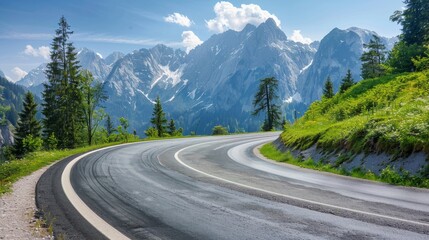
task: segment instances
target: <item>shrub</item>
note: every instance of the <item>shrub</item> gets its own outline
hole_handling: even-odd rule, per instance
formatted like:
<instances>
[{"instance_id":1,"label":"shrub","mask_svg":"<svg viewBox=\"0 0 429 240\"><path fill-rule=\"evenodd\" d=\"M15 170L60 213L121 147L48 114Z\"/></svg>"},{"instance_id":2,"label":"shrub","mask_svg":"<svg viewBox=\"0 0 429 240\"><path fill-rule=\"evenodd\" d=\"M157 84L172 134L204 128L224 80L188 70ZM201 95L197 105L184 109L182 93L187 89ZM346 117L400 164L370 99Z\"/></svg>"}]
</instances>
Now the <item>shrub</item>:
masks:
<instances>
[{"instance_id":1,"label":"shrub","mask_svg":"<svg viewBox=\"0 0 429 240\"><path fill-rule=\"evenodd\" d=\"M50 133L52 134L45 140L45 148L48 150L52 150L57 149L58 142L57 138L56 138L54 133Z\"/></svg>"},{"instance_id":2,"label":"shrub","mask_svg":"<svg viewBox=\"0 0 429 240\"><path fill-rule=\"evenodd\" d=\"M145 133L147 137L151 138L155 138L158 137L158 132L156 128L152 127L148 128L144 133Z\"/></svg>"},{"instance_id":3,"label":"shrub","mask_svg":"<svg viewBox=\"0 0 429 240\"><path fill-rule=\"evenodd\" d=\"M224 127L220 125L216 125L218 126L213 127L212 131L212 135L228 135L228 130Z\"/></svg>"},{"instance_id":4,"label":"shrub","mask_svg":"<svg viewBox=\"0 0 429 240\"><path fill-rule=\"evenodd\" d=\"M383 169L380 175L380 179L384 182L392 184L398 184L402 182L402 178L401 175L389 166L388 166L384 169Z\"/></svg>"},{"instance_id":5,"label":"shrub","mask_svg":"<svg viewBox=\"0 0 429 240\"><path fill-rule=\"evenodd\" d=\"M40 150L41 149L43 144L43 140L39 137L33 137L33 135L29 135L23 139L23 144L25 153L29 153Z\"/></svg>"}]
</instances>

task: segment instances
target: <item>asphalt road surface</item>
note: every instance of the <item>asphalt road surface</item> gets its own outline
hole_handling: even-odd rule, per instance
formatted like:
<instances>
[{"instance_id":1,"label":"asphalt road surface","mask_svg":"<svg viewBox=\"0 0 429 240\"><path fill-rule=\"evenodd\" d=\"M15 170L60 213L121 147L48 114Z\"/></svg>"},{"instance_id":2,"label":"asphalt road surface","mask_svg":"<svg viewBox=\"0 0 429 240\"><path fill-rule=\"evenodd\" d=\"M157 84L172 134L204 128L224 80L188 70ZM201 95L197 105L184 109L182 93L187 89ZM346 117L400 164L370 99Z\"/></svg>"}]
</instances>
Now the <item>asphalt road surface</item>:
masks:
<instances>
[{"instance_id":1,"label":"asphalt road surface","mask_svg":"<svg viewBox=\"0 0 429 240\"><path fill-rule=\"evenodd\" d=\"M254 148L265 142L272 141L278 137L278 133L264 133L227 136L179 139L137 143L105 149L76 159L70 158L55 165L43 175L37 187L37 202L47 215L56 216L53 222L55 233L71 238L101 239L105 238L158 239L429 239L429 190L398 187L323 173L263 160L255 155Z\"/></svg>"}]
</instances>

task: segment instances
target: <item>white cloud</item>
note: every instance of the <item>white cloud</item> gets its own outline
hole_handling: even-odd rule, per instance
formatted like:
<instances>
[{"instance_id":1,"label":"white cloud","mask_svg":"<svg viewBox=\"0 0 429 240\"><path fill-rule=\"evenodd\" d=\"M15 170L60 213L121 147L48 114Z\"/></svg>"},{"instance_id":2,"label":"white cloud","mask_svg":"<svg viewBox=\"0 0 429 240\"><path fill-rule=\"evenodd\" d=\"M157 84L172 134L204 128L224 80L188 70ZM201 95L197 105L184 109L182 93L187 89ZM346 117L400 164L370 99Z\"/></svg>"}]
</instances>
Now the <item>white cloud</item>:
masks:
<instances>
[{"instance_id":1,"label":"white cloud","mask_svg":"<svg viewBox=\"0 0 429 240\"><path fill-rule=\"evenodd\" d=\"M187 54L188 53L194 48L204 42L202 41L201 41L197 35L196 35L191 31L184 31L182 34L182 41L183 45L186 49Z\"/></svg>"},{"instance_id":2,"label":"white cloud","mask_svg":"<svg viewBox=\"0 0 429 240\"><path fill-rule=\"evenodd\" d=\"M289 38L293 41L298 42L305 44L309 44L313 41L309 38L307 37L305 37L301 34L301 30L294 30L292 36Z\"/></svg>"},{"instance_id":3,"label":"white cloud","mask_svg":"<svg viewBox=\"0 0 429 240\"><path fill-rule=\"evenodd\" d=\"M27 75L27 72L23 70L18 67L13 67L15 68L11 69L11 74L12 72L13 76L9 78L14 82L18 81Z\"/></svg>"},{"instance_id":4,"label":"white cloud","mask_svg":"<svg viewBox=\"0 0 429 240\"><path fill-rule=\"evenodd\" d=\"M212 31L220 33L230 29L237 31L241 31L247 24L251 24L257 26L262 23L266 21L268 18L272 18L276 23L280 27L281 22L276 16L263 9L258 5L254 4L243 4L239 7L235 7L232 3L224 1L215 3L214 10L216 17L207 21L206 22L208 28Z\"/></svg>"},{"instance_id":5,"label":"white cloud","mask_svg":"<svg viewBox=\"0 0 429 240\"><path fill-rule=\"evenodd\" d=\"M30 45L26 45L26 47L24 51L25 54L28 55L35 57L42 57L47 60L49 60L50 56L50 48L46 46L42 46L37 48L34 48L34 47Z\"/></svg>"},{"instance_id":6,"label":"white cloud","mask_svg":"<svg viewBox=\"0 0 429 240\"><path fill-rule=\"evenodd\" d=\"M166 22L175 23L185 27L190 27L192 23L192 21L186 16L182 14L178 13L175 13L171 14L166 17L164 17L164 19Z\"/></svg>"}]
</instances>

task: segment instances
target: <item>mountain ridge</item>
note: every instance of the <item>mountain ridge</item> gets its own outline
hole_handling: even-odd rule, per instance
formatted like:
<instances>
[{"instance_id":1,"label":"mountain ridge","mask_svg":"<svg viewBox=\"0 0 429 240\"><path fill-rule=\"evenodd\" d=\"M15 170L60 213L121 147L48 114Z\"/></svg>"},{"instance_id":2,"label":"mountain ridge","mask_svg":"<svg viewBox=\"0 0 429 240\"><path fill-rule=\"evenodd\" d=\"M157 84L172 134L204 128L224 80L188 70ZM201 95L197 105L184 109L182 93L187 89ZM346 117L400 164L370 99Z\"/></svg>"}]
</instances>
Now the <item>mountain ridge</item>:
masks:
<instances>
[{"instance_id":1,"label":"mountain ridge","mask_svg":"<svg viewBox=\"0 0 429 240\"><path fill-rule=\"evenodd\" d=\"M189 131L209 133L214 125L221 124L230 127L230 131L256 131L263 122L263 116L251 117L253 96L261 78L275 76L279 81L279 93L283 110L288 118L292 118L291 112L297 103L302 104L302 108L306 108L310 102L318 99L319 91L323 85L325 75L333 72L337 73L336 79L350 67L355 78L359 81L360 62L359 58L365 42L372 31L356 28L342 30L334 28L324 39L307 44L291 41L273 21L268 20L258 26L248 25L241 31L230 30L214 35L188 53L162 45L157 45L149 49L143 48L127 54L113 53L104 59L91 50L83 49L79 52L78 58L81 62L82 67L90 70L98 80L102 81L110 99L106 102L106 111L116 119L122 116L129 118L131 125L141 134L148 125L154 99L160 97L169 116L175 118L178 125ZM343 51L333 51L337 48Z\"/></svg>"}]
</instances>

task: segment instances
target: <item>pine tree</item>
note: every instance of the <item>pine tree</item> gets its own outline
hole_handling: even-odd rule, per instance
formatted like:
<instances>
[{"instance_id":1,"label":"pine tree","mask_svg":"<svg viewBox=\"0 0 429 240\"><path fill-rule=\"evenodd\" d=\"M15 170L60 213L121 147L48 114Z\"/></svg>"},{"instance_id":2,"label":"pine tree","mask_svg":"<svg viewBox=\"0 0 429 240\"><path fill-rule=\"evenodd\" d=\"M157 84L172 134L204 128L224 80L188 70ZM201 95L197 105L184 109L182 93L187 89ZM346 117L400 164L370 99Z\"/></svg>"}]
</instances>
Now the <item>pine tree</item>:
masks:
<instances>
[{"instance_id":1,"label":"pine tree","mask_svg":"<svg viewBox=\"0 0 429 240\"><path fill-rule=\"evenodd\" d=\"M326 98L332 98L334 96L333 85L332 81L331 80L330 76L328 76L327 80L326 80L323 92L323 96Z\"/></svg>"},{"instance_id":2,"label":"pine tree","mask_svg":"<svg viewBox=\"0 0 429 240\"><path fill-rule=\"evenodd\" d=\"M96 131L103 116L97 116L96 108L100 107L101 103L107 100L107 97L103 90L103 86L101 82L94 82L94 79L92 75L87 69L81 72L82 89L83 101L82 105L87 133L88 146L92 144L92 139Z\"/></svg>"},{"instance_id":3,"label":"pine tree","mask_svg":"<svg viewBox=\"0 0 429 240\"><path fill-rule=\"evenodd\" d=\"M386 49L380 38L376 35L373 35L372 38L368 44L364 44L364 48L368 50L362 54L361 59L362 63L361 72L361 76L365 79L373 78L378 77L383 75L385 71L382 65L385 60Z\"/></svg>"},{"instance_id":4,"label":"pine tree","mask_svg":"<svg viewBox=\"0 0 429 240\"><path fill-rule=\"evenodd\" d=\"M108 136L108 137L116 131L116 129L115 129L112 121L110 115L107 115L106 121L105 125Z\"/></svg>"},{"instance_id":5,"label":"pine tree","mask_svg":"<svg viewBox=\"0 0 429 240\"><path fill-rule=\"evenodd\" d=\"M173 119L171 119L168 126L168 132L170 136L174 136L176 133L176 128L175 123Z\"/></svg>"},{"instance_id":6,"label":"pine tree","mask_svg":"<svg viewBox=\"0 0 429 240\"><path fill-rule=\"evenodd\" d=\"M266 121L264 122L263 129L265 131L269 131L273 129L281 123L281 118L280 107L274 103L279 99L277 94L278 84L278 80L273 77L269 77L271 78L266 78L261 80L259 85L259 89L255 95L253 102L254 110L251 115L258 115L262 111L266 111Z\"/></svg>"},{"instance_id":7,"label":"pine tree","mask_svg":"<svg viewBox=\"0 0 429 240\"><path fill-rule=\"evenodd\" d=\"M415 44L421 46L429 43L429 0L404 0L404 4L406 5L405 10L401 11L397 11L391 16L391 20L398 23L402 25L402 34L400 38L408 45L412 45Z\"/></svg>"},{"instance_id":8,"label":"pine tree","mask_svg":"<svg viewBox=\"0 0 429 240\"><path fill-rule=\"evenodd\" d=\"M355 84L351 73L350 69L348 69L346 76L342 79L340 87L340 93L342 93L344 92Z\"/></svg>"},{"instance_id":9,"label":"pine tree","mask_svg":"<svg viewBox=\"0 0 429 240\"><path fill-rule=\"evenodd\" d=\"M158 131L158 137L163 137L164 133L166 133L166 126L167 120L163 111L161 103L159 96L158 96L155 102L151 120L151 124L152 123L154 128Z\"/></svg>"},{"instance_id":10,"label":"pine tree","mask_svg":"<svg viewBox=\"0 0 429 240\"><path fill-rule=\"evenodd\" d=\"M79 66L76 57L76 53L72 43L69 42L69 38L72 33L66 19L62 17L59 23L59 27L56 31L56 34L51 45L51 62L48 63L46 73L48 82L44 84L44 90L42 94L44 100L42 112L44 116L43 122L44 126L44 136L46 139L53 134L58 138L58 146L61 148L74 148L79 141L78 136L83 121L82 116L82 94L80 90L82 85L79 76Z\"/></svg>"},{"instance_id":11,"label":"pine tree","mask_svg":"<svg viewBox=\"0 0 429 240\"><path fill-rule=\"evenodd\" d=\"M398 24L402 25L402 33L399 37L400 41L396 43L389 55L387 63L391 68L393 73L410 72L421 69L422 69L421 60L428 61L425 53L429 46L429 0L404 0L405 10L401 11L397 11L392 15L390 19Z\"/></svg>"},{"instance_id":12,"label":"pine tree","mask_svg":"<svg viewBox=\"0 0 429 240\"><path fill-rule=\"evenodd\" d=\"M15 135L15 142L13 147L13 151L15 155L19 158L23 156L30 151L29 147L25 146L24 142L26 138L30 137L31 139L40 138L41 127L40 123L36 118L37 109L37 105L31 92L26 92L22 111L19 115L19 119Z\"/></svg>"}]
</instances>

